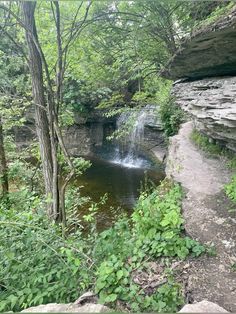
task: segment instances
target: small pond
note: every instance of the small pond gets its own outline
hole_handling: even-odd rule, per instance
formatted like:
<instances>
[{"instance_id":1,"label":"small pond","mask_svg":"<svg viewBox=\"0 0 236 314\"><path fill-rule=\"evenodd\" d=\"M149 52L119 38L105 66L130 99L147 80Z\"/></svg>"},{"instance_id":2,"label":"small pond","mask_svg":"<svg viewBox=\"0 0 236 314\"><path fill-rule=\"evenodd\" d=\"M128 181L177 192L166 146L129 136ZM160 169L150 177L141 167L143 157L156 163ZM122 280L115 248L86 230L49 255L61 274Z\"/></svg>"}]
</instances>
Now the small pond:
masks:
<instances>
[{"instance_id":1,"label":"small pond","mask_svg":"<svg viewBox=\"0 0 236 314\"><path fill-rule=\"evenodd\" d=\"M93 202L99 202L100 198L106 193L108 194L108 199L105 205L100 206L97 217L97 226L98 230L103 230L111 226L120 214L124 212L130 215L135 204L139 196L141 188L145 181L152 181L156 186L164 177L164 173L161 165L154 165L147 159L144 160L144 167L129 167L125 166L121 163L107 160L97 157L89 158L92 164L92 165L83 175L78 178L78 186L82 186L81 191L81 196L90 196ZM79 213L80 217L88 213L85 205L84 208L80 208Z\"/></svg>"}]
</instances>

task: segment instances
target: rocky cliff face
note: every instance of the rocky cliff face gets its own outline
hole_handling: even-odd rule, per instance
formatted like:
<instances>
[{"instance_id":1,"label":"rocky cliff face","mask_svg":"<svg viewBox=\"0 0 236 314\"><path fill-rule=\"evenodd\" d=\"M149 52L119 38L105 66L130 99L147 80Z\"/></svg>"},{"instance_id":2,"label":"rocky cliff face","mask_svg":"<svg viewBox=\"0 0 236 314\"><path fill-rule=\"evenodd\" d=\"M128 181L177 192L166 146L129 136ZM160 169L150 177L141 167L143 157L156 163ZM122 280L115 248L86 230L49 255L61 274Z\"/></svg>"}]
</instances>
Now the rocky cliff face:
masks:
<instances>
[{"instance_id":1,"label":"rocky cliff face","mask_svg":"<svg viewBox=\"0 0 236 314\"><path fill-rule=\"evenodd\" d=\"M113 133L116 128L117 117L105 118L102 113L98 111L94 111L86 118L78 114L75 114L74 119L74 124L64 129L63 134L65 144L70 155L75 156L86 156L96 154L98 148L103 146L106 142L106 138ZM145 119L143 127L143 131L142 142L140 144L145 152L150 151L158 146L159 147L165 147L164 142L163 129L160 120L157 115L157 108L152 106L148 106L142 110L145 114ZM19 148L24 147L28 147L29 145L36 137L34 117L34 111L32 107L26 114L26 121L25 125L14 129L15 141ZM125 115L125 122L127 118L127 114Z\"/></svg>"},{"instance_id":2,"label":"rocky cliff face","mask_svg":"<svg viewBox=\"0 0 236 314\"><path fill-rule=\"evenodd\" d=\"M144 151L148 151L151 150L156 147L161 147L165 148L166 146L164 135L164 132L162 124L160 117L158 113L159 109L156 104L154 105L148 105L141 110L140 114L140 118L144 113L143 119L137 120L137 121L139 125L143 123L143 136L141 139L141 143L140 143L144 150Z\"/></svg>"},{"instance_id":3,"label":"rocky cliff face","mask_svg":"<svg viewBox=\"0 0 236 314\"><path fill-rule=\"evenodd\" d=\"M116 121L114 118L108 119L104 118L101 114L92 113L90 117L86 119L82 119L78 116L75 116L75 123L71 126L66 128L63 133L64 135L64 140L69 153L74 156L85 155L89 155L93 154L97 147L102 146L105 141L107 136L111 134L115 129L116 125Z\"/></svg>"},{"instance_id":4,"label":"rocky cliff face","mask_svg":"<svg viewBox=\"0 0 236 314\"><path fill-rule=\"evenodd\" d=\"M102 114L98 112L99 113L93 113L87 118L82 118L79 114L75 114L74 118L75 122L73 125L68 127L63 130L63 135L64 141L70 155L74 156L78 156L83 155L83 156L92 154L97 147L102 145L108 135L112 133L116 127L114 118L106 119ZM33 108L27 112L26 119L27 120L24 126L16 128L14 130L15 141L18 147L26 147L36 138L36 134L34 122L34 112Z\"/></svg>"},{"instance_id":5,"label":"rocky cliff face","mask_svg":"<svg viewBox=\"0 0 236 314\"><path fill-rule=\"evenodd\" d=\"M182 47L172 59L167 67L161 74L162 76L173 80L179 79L174 85L173 94L176 98L176 103L184 110L190 114L195 122L196 128L210 137L218 141L226 146L230 149L236 151L236 47L235 43L236 33L236 6L234 6L229 14L211 25L196 32L190 39L186 40Z\"/></svg>"},{"instance_id":6,"label":"rocky cliff face","mask_svg":"<svg viewBox=\"0 0 236 314\"><path fill-rule=\"evenodd\" d=\"M236 77L227 77L223 78L216 78L199 80L191 82L176 84L173 88L173 93L176 98L176 103L185 111L191 114L194 119L197 129L221 143L226 145L229 149L236 151Z\"/></svg>"},{"instance_id":7,"label":"rocky cliff face","mask_svg":"<svg viewBox=\"0 0 236 314\"><path fill-rule=\"evenodd\" d=\"M168 65L162 73L163 77L174 80L182 78L187 78L196 79L206 77L224 75L236 75L236 47L235 43L236 29L236 4L228 14L217 21L217 22L195 31L190 38L186 39L179 50L170 61Z\"/></svg>"}]
</instances>

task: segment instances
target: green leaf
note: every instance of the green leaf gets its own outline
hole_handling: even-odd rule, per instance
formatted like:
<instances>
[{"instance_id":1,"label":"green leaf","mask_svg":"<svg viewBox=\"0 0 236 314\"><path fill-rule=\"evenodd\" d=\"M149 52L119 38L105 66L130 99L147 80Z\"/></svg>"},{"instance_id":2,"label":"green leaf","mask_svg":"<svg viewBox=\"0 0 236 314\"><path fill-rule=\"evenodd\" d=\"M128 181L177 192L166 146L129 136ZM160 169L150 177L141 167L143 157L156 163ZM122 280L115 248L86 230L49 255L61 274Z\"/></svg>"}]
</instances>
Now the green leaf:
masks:
<instances>
[{"instance_id":1,"label":"green leaf","mask_svg":"<svg viewBox=\"0 0 236 314\"><path fill-rule=\"evenodd\" d=\"M115 293L108 295L105 299L105 303L107 303L114 302L117 298L117 294L113 294Z\"/></svg>"},{"instance_id":2,"label":"green leaf","mask_svg":"<svg viewBox=\"0 0 236 314\"><path fill-rule=\"evenodd\" d=\"M123 276L124 275L123 270L118 270L117 274L116 272L117 278L117 280L120 280Z\"/></svg>"},{"instance_id":3,"label":"green leaf","mask_svg":"<svg viewBox=\"0 0 236 314\"><path fill-rule=\"evenodd\" d=\"M11 303L11 308L15 308L14 307L18 299L18 297L14 295L10 295L8 298Z\"/></svg>"},{"instance_id":4,"label":"green leaf","mask_svg":"<svg viewBox=\"0 0 236 314\"><path fill-rule=\"evenodd\" d=\"M106 281L102 281L101 279L96 282L95 292L97 293L101 290L106 286Z\"/></svg>"}]
</instances>

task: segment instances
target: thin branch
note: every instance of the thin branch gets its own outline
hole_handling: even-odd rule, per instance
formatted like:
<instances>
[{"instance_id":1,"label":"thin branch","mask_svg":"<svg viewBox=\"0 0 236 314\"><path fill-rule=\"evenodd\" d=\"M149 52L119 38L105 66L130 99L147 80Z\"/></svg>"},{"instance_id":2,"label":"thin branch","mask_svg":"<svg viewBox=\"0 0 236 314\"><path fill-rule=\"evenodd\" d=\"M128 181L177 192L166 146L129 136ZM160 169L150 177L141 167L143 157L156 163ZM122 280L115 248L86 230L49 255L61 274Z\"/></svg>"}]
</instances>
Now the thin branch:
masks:
<instances>
[{"instance_id":1,"label":"thin branch","mask_svg":"<svg viewBox=\"0 0 236 314\"><path fill-rule=\"evenodd\" d=\"M22 46L16 42L14 38L10 35L8 31L1 26L0 25L0 30L5 33L5 34L13 43L21 52L22 55L25 59L28 64L29 64L29 60L25 52L24 51Z\"/></svg>"},{"instance_id":2,"label":"thin branch","mask_svg":"<svg viewBox=\"0 0 236 314\"><path fill-rule=\"evenodd\" d=\"M56 13L55 13L52 5L52 9L53 13L56 27L57 37L57 47L58 55L57 66L58 64L57 71L56 88L57 88L56 92L56 96L57 102L55 110L56 116L58 115L59 107L60 104L62 100L62 92L63 72L63 67L62 69L63 63L62 43L61 38L61 22L59 2L57 1L53 1L53 5L54 4L56 9Z\"/></svg>"},{"instance_id":3,"label":"thin branch","mask_svg":"<svg viewBox=\"0 0 236 314\"><path fill-rule=\"evenodd\" d=\"M82 27L87 19L90 7L91 7L92 2L90 1L89 1L87 6L86 9L83 20L82 19L81 25L79 30L77 29L73 34L73 30L72 29L71 34L62 52L63 55L64 53L64 57L63 70L65 70L66 66L66 65L68 50L71 44L74 40L80 34L82 30ZM74 23L75 25L75 22Z\"/></svg>"}]
</instances>

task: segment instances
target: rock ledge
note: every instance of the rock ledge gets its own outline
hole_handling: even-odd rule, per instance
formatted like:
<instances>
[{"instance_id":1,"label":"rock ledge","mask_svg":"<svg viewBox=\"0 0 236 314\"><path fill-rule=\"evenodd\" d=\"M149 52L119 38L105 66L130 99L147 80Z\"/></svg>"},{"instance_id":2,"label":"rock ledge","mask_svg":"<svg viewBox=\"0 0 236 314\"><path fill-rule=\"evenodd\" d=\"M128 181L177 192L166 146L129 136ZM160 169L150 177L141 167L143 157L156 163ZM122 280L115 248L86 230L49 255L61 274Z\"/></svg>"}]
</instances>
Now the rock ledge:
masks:
<instances>
[{"instance_id":1,"label":"rock ledge","mask_svg":"<svg viewBox=\"0 0 236 314\"><path fill-rule=\"evenodd\" d=\"M235 43L236 29L236 4L226 16L222 17L216 22L194 33L191 38L187 39L176 54L170 61L165 70L161 71L161 75L166 78L174 80L181 78L187 78L196 79L204 77L228 75L236 75L236 47Z\"/></svg>"}]
</instances>

